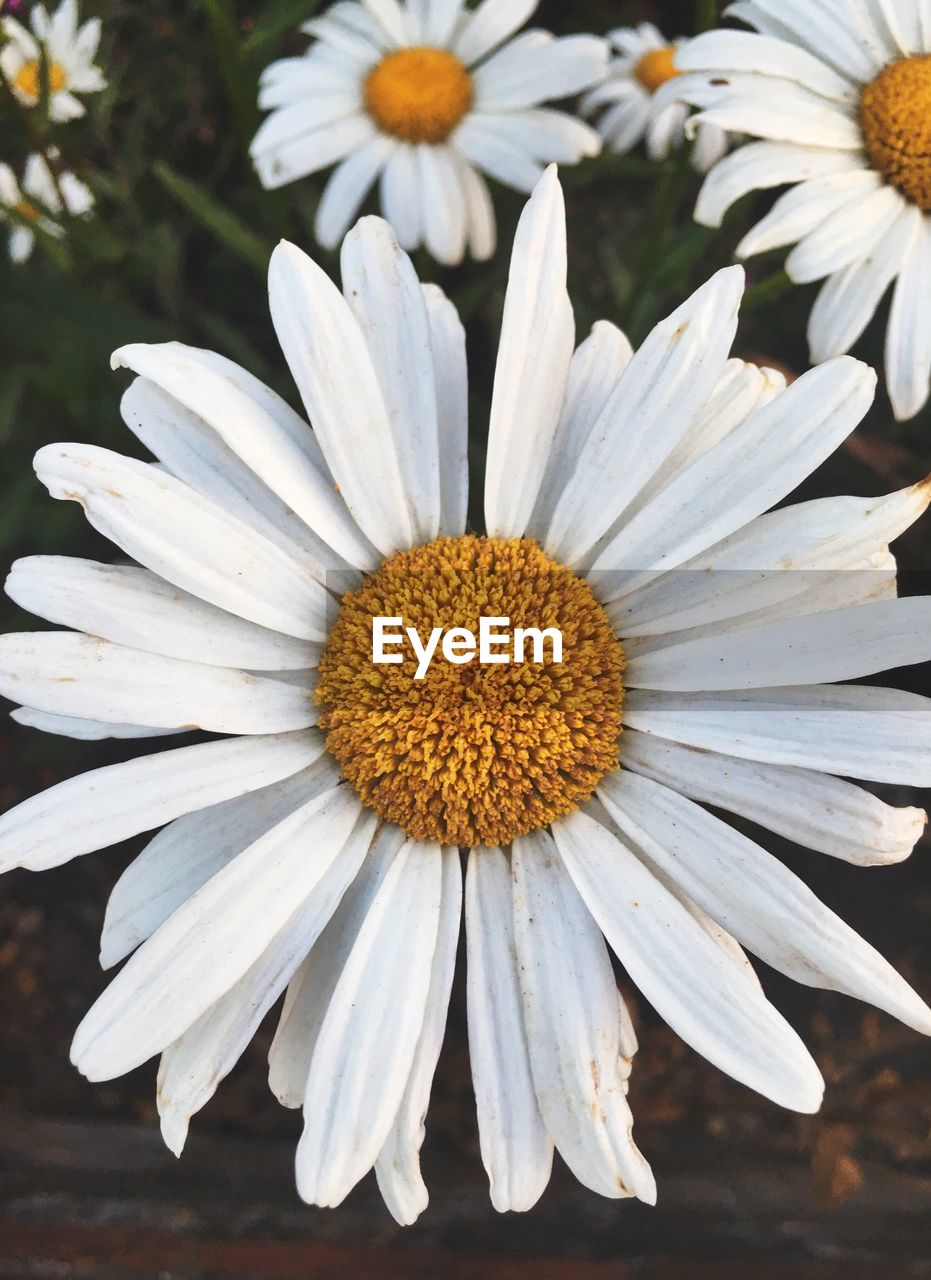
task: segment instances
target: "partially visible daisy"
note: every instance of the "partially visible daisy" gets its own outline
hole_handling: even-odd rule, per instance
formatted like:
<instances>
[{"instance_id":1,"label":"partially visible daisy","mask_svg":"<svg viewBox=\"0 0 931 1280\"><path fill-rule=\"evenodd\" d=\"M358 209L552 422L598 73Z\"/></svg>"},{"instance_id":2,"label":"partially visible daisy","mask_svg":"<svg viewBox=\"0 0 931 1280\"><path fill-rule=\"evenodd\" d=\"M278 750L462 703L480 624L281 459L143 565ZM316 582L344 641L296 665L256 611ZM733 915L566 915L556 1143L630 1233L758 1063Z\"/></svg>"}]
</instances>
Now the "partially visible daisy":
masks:
<instances>
[{"instance_id":1,"label":"partially visible daisy","mask_svg":"<svg viewBox=\"0 0 931 1280\"><path fill-rule=\"evenodd\" d=\"M647 22L635 28L619 28L609 34L609 40L618 54L609 64L608 79L584 96L581 106L584 114L592 115L606 107L596 124L607 148L618 154L626 154L645 138L648 156L660 161L684 144L689 108L682 102L657 100L657 91L678 77L678 54L690 43L684 36L668 42L654 25ZM691 159L698 172L705 172L723 157L729 146L729 134L715 125L703 125L697 129Z\"/></svg>"},{"instance_id":2,"label":"partially visible daisy","mask_svg":"<svg viewBox=\"0 0 931 1280\"><path fill-rule=\"evenodd\" d=\"M40 103L43 49L47 61L49 92L49 114L54 121L63 122L83 116L86 110L76 95L101 91L106 87L106 81L94 61L100 40L101 22L94 17L78 27L78 0L63 0L51 17L43 4L36 5L30 16L31 31L11 16L4 18L1 28L8 41L0 52L0 68L19 101L30 108Z\"/></svg>"},{"instance_id":3,"label":"partially visible daisy","mask_svg":"<svg viewBox=\"0 0 931 1280\"><path fill-rule=\"evenodd\" d=\"M12 168L0 162L0 217L3 210L10 210L18 217L5 219L12 224L8 248L10 259L21 264L31 256L36 240L35 227L57 238L65 236L65 229L57 218L62 212L62 198L64 202L64 212L73 217L85 215L94 207L94 197L89 188L70 171L60 173L57 186L45 156L34 152L26 161L22 182L18 182Z\"/></svg>"},{"instance_id":4,"label":"partially visible daisy","mask_svg":"<svg viewBox=\"0 0 931 1280\"><path fill-rule=\"evenodd\" d=\"M41 555L15 563L6 587L15 602L64 629L0 637L0 693L17 701L19 723L78 738L172 738L198 728L217 736L74 777L24 802L0 818L0 868L44 869L162 826L114 886L100 944L105 967L127 961L80 1024L71 1057L90 1080L112 1079L159 1055L158 1104L166 1143L180 1154L189 1127L285 990L269 1061L269 1086L285 1106L304 1109L296 1182L306 1202L335 1207L373 1167L391 1214L409 1224L428 1203L419 1160L465 906L469 1040L481 1149L496 1209L527 1210L545 1191L556 1149L582 1184L607 1197L655 1200L653 1173L634 1142L626 1086L637 1042L613 973L610 947L644 995L691 1046L742 1083L799 1112L818 1110L824 1081L802 1040L765 996L743 946L796 980L868 1001L927 1034L931 1011L890 965L769 852L704 806L731 812L821 853L866 866L905 859L925 827L920 809L889 806L850 780L931 784L931 700L885 687L841 683L931 656L931 598L897 599L891 542L928 507L927 483L879 499L831 498L775 509L854 429L874 396L873 372L845 357L794 382L729 358L744 281L739 267L719 273L654 330L637 353L613 324L598 324L576 350L561 189L551 169L528 204L517 232L496 369L484 486L485 536L468 533L467 378L464 333L453 306L435 286L422 287L386 222L363 218L342 246L342 290L294 245L275 249L268 283L274 327L313 428L275 394L226 358L177 344L124 346L113 359L138 375L123 395L123 419L154 458L148 463L75 442L43 447L35 470L54 498L70 500L138 566ZM438 660L419 681L410 652L397 664L373 664L373 619L401 617L424 637L493 616L562 630L563 660L504 665Z\"/></svg>"},{"instance_id":5,"label":"partially visible daisy","mask_svg":"<svg viewBox=\"0 0 931 1280\"><path fill-rule=\"evenodd\" d=\"M740 149L711 170L694 214L703 225L718 226L731 205L750 191L792 185L737 247L741 257L793 245L785 269L795 283L824 282L810 317L808 334L814 363L848 351L863 332L890 286L895 283L886 333L886 379L896 418L909 419L926 404L931 386L931 10L926 3L874 3L869 0L832 0L786 5L783 0L741 0L727 11L760 31L717 30L698 37L677 58L682 74L674 94L702 109L695 121L752 134L762 140Z\"/></svg>"},{"instance_id":6,"label":"partially visible daisy","mask_svg":"<svg viewBox=\"0 0 931 1280\"><path fill-rule=\"evenodd\" d=\"M486 0L473 11L461 0L341 0L301 29L317 39L305 56L275 62L263 74L258 104L273 111L257 133L250 151L263 185L277 187L336 164L319 206L315 226L318 241L329 249L338 244L372 186L380 180L381 208L407 251L423 244L441 263L457 264L467 252L480 261L493 255L496 241L495 216L485 174L519 191L530 192L549 162L573 164L600 151L598 133L571 115L541 105L579 93L604 78L607 62L606 42L584 34L559 39L539 29L513 36L537 7L538 0Z\"/></svg>"}]
</instances>

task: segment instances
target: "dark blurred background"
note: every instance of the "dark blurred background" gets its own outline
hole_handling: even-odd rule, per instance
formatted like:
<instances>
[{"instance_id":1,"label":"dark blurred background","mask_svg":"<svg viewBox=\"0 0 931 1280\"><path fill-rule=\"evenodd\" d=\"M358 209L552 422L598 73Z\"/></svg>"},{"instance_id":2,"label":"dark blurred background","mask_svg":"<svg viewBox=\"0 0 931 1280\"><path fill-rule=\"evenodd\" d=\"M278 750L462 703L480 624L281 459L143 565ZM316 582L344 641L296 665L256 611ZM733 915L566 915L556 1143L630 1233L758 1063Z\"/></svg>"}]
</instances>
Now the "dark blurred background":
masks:
<instances>
[{"instance_id":1,"label":"dark blurred background","mask_svg":"<svg viewBox=\"0 0 931 1280\"><path fill-rule=\"evenodd\" d=\"M142 839L39 876L13 872L0 888L0 1277L86 1276L108 1280L194 1280L201 1277L490 1280L849 1280L930 1275L931 1053L917 1035L849 1000L804 989L763 971L766 988L811 1046L828 1082L825 1108L816 1118L786 1114L723 1076L681 1044L630 990L642 1040L630 1090L638 1143L653 1164L661 1191L658 1208L600 1200L560 1170L534 1212L501 1218L491 1209L479 1157L467 1053L461 965L433 1097L423 1161L433 1203L418 1225L403 1232L389 1219L370 1177L338 1211L309 1210L296 1198L291 1169L300 1116L279 1108L266 1087L265 1060L274 1014L210 1105L196 1117L180 1164L161 1144L154 1104L154 1062L111 1084L90 1086L67 1062L72 1031L103 985L96 948L107 894ZM48 441L77 439L135 452L117 409L125 376L109 372L109 352L125 341L175 338L233 356L294 400L267 316L263 275L268 249L283 234L320 256L310 232L320 181L264 194L252 174L246 148L257 121L255 83L262 65L307 44L292 32L312 2L86 0L81 15L104 18L101 65L111 87L88 102L88 118L53 132L65 162L96 190L99 211L55 257L38 252L24 269L0 261L0 565L36 552L112 555L72 504L52 503L31 473L31 454ZM602 315L623 324L635 341L721 264L769 197L742 202L717 234L698 227L689 218L699 182L680 158L656 167L637 154L567 170L571 280L580 334ZM893 960L926 996L931 990L927 945L931 905L926 843L901 867L863 871L761 836L817 893ZM861 431L807 483L801 495L874 494L914 482L931 470L931 411L896 426L883 391ZM469 327L475 466L479 469L510 240L523 197L496 189L502 251L492 263L445 272L423 257L417 268L453 295ZM807 367L804 327L814 290L787 288L777 255L753 261L736 354L798 372ZM38 734L4 720L0 729L0 808L85 769L127 758L127 744L84 744ZM543 0L535 22L558 31L596 31L651 18L673 37L714 21L714 4ZM931 535L927 521L898 545L905 591L931 590ZM1 156L18 168L32 144L20 116L3 102ZM856 352L881 365L881 319ZM5 603L1 629L30 629L34 623ZM912 669L895 683L929 693L928 672ZM913 794L886 788L884 798L909 804Z\"/></svg>"}]
</instances>

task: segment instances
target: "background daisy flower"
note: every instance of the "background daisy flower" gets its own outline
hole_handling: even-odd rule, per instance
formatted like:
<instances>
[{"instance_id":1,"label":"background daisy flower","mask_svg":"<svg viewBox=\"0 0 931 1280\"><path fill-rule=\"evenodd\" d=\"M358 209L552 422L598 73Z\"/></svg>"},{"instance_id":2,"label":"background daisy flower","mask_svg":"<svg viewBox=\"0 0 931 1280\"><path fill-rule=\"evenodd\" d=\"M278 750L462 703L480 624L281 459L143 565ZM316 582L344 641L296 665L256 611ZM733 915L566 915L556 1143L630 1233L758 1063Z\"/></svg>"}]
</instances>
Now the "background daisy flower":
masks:
<instances>
[{"instance_id":1,"label":"background daisy flower","mask_svg":"<svg viewBox=\"0 0 931 1280\"><path fill-rule=\"evenodd\" d=\"M635 28L620 28L609 33L609 40L617 55L610 62L606 81L585 94L580 107L585 115L601 114L596 124L606 146L616 154L626 154L644 139L649 158L660 161L684 144L689 109L684 103L673 101L657 102L655 95L661 87L678 77L677 55L689 42L684 36L668 42L654 24L646 22ZM691 157L693 165L699 172L705 172L724 155L729 145L728 133L715 125L706 124L697 128Z\"/></svg>"},{"instance_id":2,"label":"background daisy flower","mask_svg":"<svg viewBox=\"0 0 931 1280\"><path fill-rule=\"evenodd\" d=\"M173 736L197 727L224 736L109 766L50 788L0 818L0 868L48 869L141 832L163 827L119 880L108 903L100 954L105 967L131 957L77 1029L72 1060L90 1080L111 1079L160 1054L158 1102L166 1142L180 1152L191 1117L208 1101L280 994L288 988L269 1058L269 1085L285 1107L304 1107L296 1183L307 1202L336 1206L371 1168L396 1220L411 1223L428 1203L418 1158L452 982L463 894L458 845L468 846L465 898L469 1039L483 1158L497 1209L528 1209L545 1189L556 1148L580 1182L605 1196L655 1199L653 1175L634 1142L625 1085L637 1043L611 968L610 946L648 1000L689 1044L739 1081L799 1112L818 1109L824 1082L803 1042L764 995L742 945L796 980L863 998L927 1033L931 1011L899 975L777 859L702 806L732 812L826 854L869 866L907 858L926 821L919 809L891 807L846 778L928 785L931 702L896 690L841 683L931 654L931 599L898 599L889 543L928 506L928 484L877 499L829 498L768 512L827 457L866 412L876 381L865 365L842 357L786 386L777 374L729 359L743 283L739 267L722 271L655 329L636 353L614 325L599 324L576 350L561 190L551 169L528 204L517 232L498 355L484 485L485 537L467 534L467 379L463 332L454 309L436 286L421 286L386 222L364 218L342 246L342 290L292 244L276 249L268 278L273 324L314 431L274 393L228 359L178 344L126 346L113 359L138 375L123 397L122 416L156 463L72 443L41 448L35 470L55 498L79 501L91 523L138 565L38 556L16 563L6 588L16 602L68 630L5 635L0 642L0 692L20 702L19 722L77 738ZM570 637L564 661L520 669L439 666L416 684L410 667L371 664L373 609L448 625L490 601L517 620L545 608ZM330 571L350 584L337 609Z\"/></svg>"},{"instance_id":3,"label":"background daisy flower","mask_svg":"<svg viewBox=\"0 0 931 1280\"><path fill-rule=\"evenodd\" d=\"M62 212L62 199L66 214L74 217L85 215L94 207L94 197L89 188L70 171L61 172L56 182L45 156L34 152L26 161L22 182L18 182L11 167L0 162L0 206L17 214L17 219L6 218L12 224L8 247L10 259L15 263L22 263L30 257L35 245L35 227L57 238L65 236L65 228L55 217Z\"/></svg>"},{"instance_id":4,"label":"background daisy flower","mask_svg":"<svg viewBox=\"0 0 931 1280\"><path fill-rule=\"evenodd\" d=\"M0 67L18 100L27 107L36 107L41 99L42 50L48 60L49 112L52 121L63 122L83 116L86 110L76 95L101 91L107 86L102 73L94 63L101 35L101 22L96 17L78 26L78 0L63 0L51 17L43 4L35 5L30 14L30 31L13 17L5 17L1 28L8 41L0 52Z\"/></svg>"},{"instance_id":5,"label":"background daisy flower","mask_svg":"<svg viewBox=\"0 0 931 1280\"><path fill-rule=\"evenodd\" d=\"M600 151L599 136L582 121L542 104L579 93L603 78L608 57L605 42L584 34L557 39L541 29L514 35L536 9L538 0L488 0L471 10L460 0L442 0L426 5L400 0L341 0L301 29L317 39L306 55L273 63L263 74L258 104L272 112L255 136L250 152L263 185L274 188L335 164L315 217L316 238L328 249L338 244L373 184L379 180L381 207L404 249L412 250L423 243L441 263L458 264L467 251L476 259L488 259L495 250L495 217L485 174L519 191L530 192L548 162L573 164Z\"/></svg>"},{"instance_id":6,"label":"background daisy flower","mask_svg":"<svg viewBox=\"0 0 931 1280\"><path fill-rule=\"evenodd\" d=\"M728 208L749 191L793 184L737 247L741 257L793 245L785 269L794 283L824 282L811 313L808 330L812 360L817 363L849 349L860 337L891 284L895 284L886 333L886 379L896 417L910 419L927 401L931 384L931 239L931 23L924 3L874 4L861 0L826 0L816 5L794 0L740 0L727 11L758 29L758 33L718 30L696 38L677 60L685 74L676 81L676 95L702 109L696 122L738 129L761 140L724 159L709 175L694 216L705 225L719 226Z\"/></svg>"}]
</instances>

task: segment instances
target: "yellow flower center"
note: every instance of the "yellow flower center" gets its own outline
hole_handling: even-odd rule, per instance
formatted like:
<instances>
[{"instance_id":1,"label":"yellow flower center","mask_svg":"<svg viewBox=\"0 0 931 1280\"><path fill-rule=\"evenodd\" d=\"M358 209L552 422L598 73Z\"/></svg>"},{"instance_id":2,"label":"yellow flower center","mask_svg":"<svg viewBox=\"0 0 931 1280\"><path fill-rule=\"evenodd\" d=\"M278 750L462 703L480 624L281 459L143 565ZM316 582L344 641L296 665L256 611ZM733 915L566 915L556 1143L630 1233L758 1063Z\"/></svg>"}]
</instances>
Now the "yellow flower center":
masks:
<instances>
[{"instance_id":1,"label":"yellow flower center","mask_svg":"<svg viewBox=\"0 0 931 1280\"><path fill-rule=\"evenodd\" d=\"M37 59L24 64L16 76L14 82L15 87L26 97L35 102L39 101L41 90L41 64ZM65 88L67 81L67 76L62 66L55 62L51 62L48 67L48 80L50 93L58 92Z\"/></svg>"},{"instance_id":2,"label":"yellow flower center","mask_svg":"<svg viewBox=\"0 0 931 1280\"><path fill-rule=\"evenodd\" d=\"M329 749L364 802L413 838L460 846L503 845L574 811L589 797L604 774L616 767L623 695L624 654L605 611L586 584L528 540L495 540L470 535L444 539L392 556L355 591L344 596L321 663L316 696ZM526 648L522 660L484 664L477 653L455 665L438 650L424 677L417 679L418 658L407 642L390 650L403 660L388 666L373 662L374 619L402 618L391 634L414 627L424 643L435 629L464 628L478 637L482 619L510 619L510 630L555 628L562 634L562 662L552 643Z\"/></svg>"},{"instance_id":3,"label":"yellow flower center","mask_svg":"<svg viewBox=\"0 0 931 1280\"><path fill-rule=\"evenodd\" d=\"M635 77L648 92L655 93L662 85L680 74L674 63L675 46L671 45L662 48L649 51L638 62L634 70Z\"/></svg>"},{"instance_id":4,"label":"yellow flower center","mask_svg":"<svg viewBox=\"0 0 931 1280\"><path fill-rule=\"evenodd\" d=\"M366 80L364 94L368 111L382 131L412 143L440 143L446 140L470 108L473 98L472 80L465 66L446 50L424 47L412 47L389 54L372 70Z\"/></svg>"},{"instance_id":5,"label":"yellow flower center","mask_svg":"<svg viewBox=\"0 0 931 1280\"><path fill-rule=\"evenodd\" d=\"M907 198L925 211L931 212L931 55L915 55L892 62L873 80L864 87L860 102L859 117L865 149L873 167Z\"/></svg>"}]
</instances>

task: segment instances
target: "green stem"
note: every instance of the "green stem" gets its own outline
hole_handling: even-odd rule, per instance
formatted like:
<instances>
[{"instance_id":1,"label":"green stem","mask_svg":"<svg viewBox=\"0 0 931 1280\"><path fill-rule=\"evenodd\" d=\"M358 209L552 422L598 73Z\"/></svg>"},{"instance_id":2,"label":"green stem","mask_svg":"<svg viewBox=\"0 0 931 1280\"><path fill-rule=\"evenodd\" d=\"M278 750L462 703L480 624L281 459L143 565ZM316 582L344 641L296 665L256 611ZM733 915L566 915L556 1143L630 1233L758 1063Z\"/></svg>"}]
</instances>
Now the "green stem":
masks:
<instances>
[{"instance_id":1,"label":"green stem","mask_svg":"<svg viewBox=\"0 0 931 1280\"><path fill-rule=\"evenodd\" d=\"M696 0L696 31L700 33L714 28L718 23L718 9L717 0Z\"/></svg>"},{"instance_id":2,"label":"green stem","mask_svg":"<svg viewBox=\"0 0 931 1280\"><path fill-rule=\"evenodd\" d=\"M751 286L746 290L741 305L742 313L746 314L770 303L777 301L791 291L795 287L783 268L758 283Z\"/></svg>"}]
</instances>

